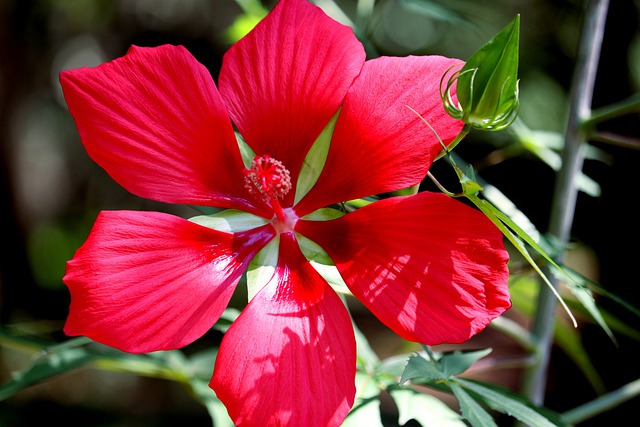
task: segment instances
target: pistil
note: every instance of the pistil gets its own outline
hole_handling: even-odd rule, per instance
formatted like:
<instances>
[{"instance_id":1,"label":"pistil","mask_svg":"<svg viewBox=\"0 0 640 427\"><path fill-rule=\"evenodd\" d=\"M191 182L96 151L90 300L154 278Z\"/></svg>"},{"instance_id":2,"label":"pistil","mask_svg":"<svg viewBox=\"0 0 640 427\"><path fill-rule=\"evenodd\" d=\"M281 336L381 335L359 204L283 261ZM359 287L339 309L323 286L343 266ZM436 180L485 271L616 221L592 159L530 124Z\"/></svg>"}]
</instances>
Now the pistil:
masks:
<instances>
[{"instance_id":1,"label":"pistil","mask_svg":"<svg viewBox=\"0 0 640 427\"><path fill-rule=\"evenodd\" d=\"M286 220L286 216L279 201L291 190L291 182L290 173L281 162L267 155L253 157L250 169L245 169L244 173L245 187L253 194L258 197L271 206L278 221L284 223Z\"/></svg>"}]
</instances>

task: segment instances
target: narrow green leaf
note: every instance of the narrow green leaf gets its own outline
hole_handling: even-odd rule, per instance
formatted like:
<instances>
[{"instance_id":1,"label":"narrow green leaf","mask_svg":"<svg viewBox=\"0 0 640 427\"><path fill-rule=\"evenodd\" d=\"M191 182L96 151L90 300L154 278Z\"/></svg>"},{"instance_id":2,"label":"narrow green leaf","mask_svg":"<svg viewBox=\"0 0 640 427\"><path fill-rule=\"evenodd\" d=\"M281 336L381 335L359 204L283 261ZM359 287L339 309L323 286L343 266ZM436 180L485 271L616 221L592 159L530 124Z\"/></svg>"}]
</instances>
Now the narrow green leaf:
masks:
<instances>
[{"instance_id":1,"label":"narrow green leaf","mask_svg":"<svg viewBox=\"0 0 640 427\"><path fill-rule=\"evenodd\" d=\"M469 421L473 427L497 427L497 425L490 414L470 395L461 387L455 382L453 381L449 384L453 393L458 400L462 413L463 418Z\"/></svg>"},{"instance_id":2,"label":"narrow green leaf","mask_svg":"<svg viewBox=\"0 0 640 427\"><path fill-rule=\"evenodd\" d=\"M554 341L559 348L566 353L569 358L573 361L593 387L597 391L602 383L597 371L589 359L588 354L583 347L580 341L580 330L572 327L565 318L559 317L554 324ZM540 283L531 277L526 276L522 278L514 278L511 283L510 288L510 293L513 304L513 308L526 316L532 316L536 309L535 305L536 297Z\"/></svg>"},{"instance_id":3,"label":"narrow green leaf","mask_svg":"<svg viewBox=\"0 0 640 427\"><path fill-rule=\"evenodd\" d=\"M562 298L546 276L538 266L530 255L520 238L513 233L505 224L509 224L509 227L514 227L519 232L523 233L523 238L535 249L539 249L540 254L548 260L551 264L560 268L533 240L512 221L493 206L485 200L480 199L474 195L466 195L470 200L495 224L530 264L549 288L571 319L575 327L577 327L577 321Z\"/></svg>"},{"instance_id":4,"label":"narrow green leaf","mask_svg":"<svg viewBox=\"0 0 640 427\"><path fill-rule=\"evenodd\" d=\"M8 382L0 386L0 401L4 400L14 395L24 389L30 386L51 378L87 365L97 360L97 356L88 352L83 348L72 348L53 353L43 352L37 356L33 364L24 371L12 373L12 379Z\"/></svg>"},{"instance_id":5,"label":"narrow green leaf","mask_svg":"<svg viewBox=\"0 0 640 427\"><path fill-rule=\"evenodd\" d=\"M486 387L476 382L458 378L457 381L459 385L479 396L493 409L511 416L528 425L539 427L556 427L565 425L557 420L553 422L539 410L522 402L521 398L516 398L516 395L507 391L500 391L496 388Z\"/></svg>"},{"instance_id":6,"label":"narrow green leaf","mask_svg":"<svg viewBox=\"0 0 640 427\"><path fill-rule=\"evenodd\" d=\"M572 295L581 303L584 308L598 325L602 328L612 341L613 343L617 345L617 341L611 330L605 321L595 302L592 291L588 289L586 281L582 275L572 274L571 276L572 280L565 282ZM571 273L567 270L563 270L567 274Z\"/></svg>"},{"instance_id":7,"label":"narrow green leaf","mask_svg":"<svg viewBox=\"0 0 640 427\"><path fill-rule=\"evenodd\" d=\"M598 373L589 356L589 352L585 348L582 342L580 331L572 327L563 319L558 319L554 325L554 341L559 348L561 348L582 372L597 394L601 394L605 392L606 388L602 379Z\"/></svg>"}]
</instances>

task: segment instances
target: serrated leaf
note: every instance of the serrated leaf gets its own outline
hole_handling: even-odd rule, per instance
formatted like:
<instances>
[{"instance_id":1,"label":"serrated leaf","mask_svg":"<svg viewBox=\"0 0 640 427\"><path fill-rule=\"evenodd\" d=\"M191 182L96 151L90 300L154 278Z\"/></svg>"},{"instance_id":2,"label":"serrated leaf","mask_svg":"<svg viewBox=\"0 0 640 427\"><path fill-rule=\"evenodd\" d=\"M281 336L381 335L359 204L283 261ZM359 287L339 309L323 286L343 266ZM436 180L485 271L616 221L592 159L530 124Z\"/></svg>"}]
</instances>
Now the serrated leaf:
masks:
<instances>
[{"instance_id":1,"label":"serrated leaf","mask_svg":"<svg viewBox=\"0 0 640 427\"><path fill-rule=\"evenodd\" d=\"M432 362L417 354L411 355L403 372L400 381L401 385L414 378L424 378L438 380L445 380L449 378Z\"/></svg>"},{"instance_id":2,"label":"serrated leaf","mask_svg":"<svg viewBox=\"0 0 640 427\"><path fill-rule=\"evenodd\" d=\"M443 355L439 361L440 364L445 375L448 377L459 374L467 370L473 363L491 353L492 349L490 348L480 350L463 352L457 351Z\"/></svg>"},{"instance_id":3,"label":"serrated leaf","mask_svg":"<svg viewBox=\"0 0 640 427\"><path fill-rule=\"evenodd\" d=\"M457 383L452 381L450 385L452 391L459 403L462 413L463 418L469 421L473 427L497 427L497 425L490 414L470 395L461 387Z\"/></svg>"},{"instance_id":4,"label":"serrated leaf","mask_svg":"<svg viewBox=\"0 0 640 427\"><path fill-rule=\"evenodd\" d=\"M398 409L399 415L398 421L400 425L404 425L411 420L415 420L425 427L433 426L444 427L466 427L459 414L451 409L449 406L434 396L419 392L408 387L394 387L389 390L389 393L395 402Z\"/></svg>"},{"instance_id":5,"label":"serrated leaf","mask_svg":"<svg viewBox=\"0 0 640 427\"><path fill-rule=\"evenodd\" d=\"M407 354L399 354L391 356L382 360L378 366L378 376L382 378L387 377L400 378L407 365L407 362L413 354L405 353ZM398 381L393 380L397 385Z\"/></svg>"}]
</instances>

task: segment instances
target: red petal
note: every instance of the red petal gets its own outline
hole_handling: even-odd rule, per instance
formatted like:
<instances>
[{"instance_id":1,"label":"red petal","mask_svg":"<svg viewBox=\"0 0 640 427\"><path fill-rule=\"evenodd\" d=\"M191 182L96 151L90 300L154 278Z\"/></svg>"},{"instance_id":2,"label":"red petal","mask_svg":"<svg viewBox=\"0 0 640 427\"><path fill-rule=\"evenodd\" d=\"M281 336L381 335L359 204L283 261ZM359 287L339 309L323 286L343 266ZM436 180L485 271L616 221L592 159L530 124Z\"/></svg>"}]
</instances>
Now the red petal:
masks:
<instances>
[{"instance_id":1,"label":"red petal","mask_svg":"<svg viewBox=\"0 0 640 427\"><path fill-rule=\"evenodd\" d=\"M280 259L275 278L258 293L228 331L223 340L217 357L211 386L227 408L231 417L238 426L340 426L353 403L355 392L356 345L351 322L344 305L337 295L304 258L291 234L282 234L280 246Z\"/></svg>"},{"instance_id":2,"label":"red petal","mask_svg":"<svg viewBox=\"0 0 640 427\"><path fill-rule=\"evenodd\" d=\"M88 154L121 185L134 194L147 198L165 202L244 208L247 204L243 176L244 167L226 108L208 71L183 47L166 45L156 48L141 48L133 46L125 56L94 68L83 68L61 72L60 79L66 100Z\"/></svg>"},{"instance_id":3,"label":"red petal","mask_svg":"<svg viewBox=\"0 0 640 427\"><path fill-rule=\"evenodd\" d=\"M232 234L215 231L174 216L158 212L107 211L100 213L87 240L67 265L67 272L63 280L71 292L70 312L64 330L67 335L84 335L104 344L135 353L179 348L202 336L217 320L226 306L245 267L258 250L273 236L263 231Z\"/></svg>"},{"instance_id":4,"label":"red petal","mask_svg":"<svg viewBox=\"0 0 640 427\"><path fill-rule=\"evenodd\" d=\"M481 330L492 320L510 307L508 288L508 254L504 248L502 234L482 213L442 194L420 193L414 196L391 198L374 203L338 219L324 222L298 221L296 231L312 239L326 250L336 264L342 276L354 295L368 307L383 322L405 339L430 345L463 342Z\"/></svg>"},{"instance_id":5,"label":"red petal","mask_svg":"<svg viewBox=\"0 0 640 427\"><path fill-rule=\"evenodd\" d=\"M308 150L321 131L337 111L354 79L360 71L365 59L364 47L358 42L351 29L338 23L324 14L322 10L304 0L281 0L267 17L250 33L238 42L225 54L219 80L220 91L228 106L232 119L247 142L259 156L267 154L283 163L291 173L292 183L296 183L300 168ZM295 188L289 194L287 204L293 200Z\"/></svg>"},{"instance_id":6,"label":"red petal","mask_svg":"<svg viewBox=\"0 0 640 427\"><path fill-rule=\"evenodd\" d=\"M456 64L461 64L459 60L436 56L398 58L382 57L366 62L362 72L349 91L337 122L326 164L318 181L307 196L298 204L296 210L300 216L333 203L411 187L420 182L425 176L436 155L442 151L442 146L433 132L412 109L428 122L445 144L449 144L462 129L463 123L450 117L444 110L440 94L440 79L447 69Z\"/></svg>"}]
</instances>

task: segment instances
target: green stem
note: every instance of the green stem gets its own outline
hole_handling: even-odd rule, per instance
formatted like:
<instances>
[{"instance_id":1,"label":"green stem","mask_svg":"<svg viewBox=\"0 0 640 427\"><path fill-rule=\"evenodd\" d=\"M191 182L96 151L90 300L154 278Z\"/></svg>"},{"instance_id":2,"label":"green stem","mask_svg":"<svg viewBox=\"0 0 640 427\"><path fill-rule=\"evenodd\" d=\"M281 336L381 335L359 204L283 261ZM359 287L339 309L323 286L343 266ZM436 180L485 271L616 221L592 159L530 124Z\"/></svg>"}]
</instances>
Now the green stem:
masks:
<instances>
[{"instance_id":1,"label":"green stem","mask_svg":"<svg viewBox=\"0 0 640 427\"><path fill-rule=\"evenodd\" d=\"M590 117L583 123L583 126L590 129L594 127L599 123L631 113L638 112L640 111L640 93L636 93L622 101L594 110Z\"/></svg>"},{"instance_id":2,"label":"green stem","mask_svg":"<svg viewBox=\"0 0 640 427\"><path fill-rule=\"evenodd\" d=\"M561 247L568 242L574 215L578 191L576 177L580 174L584 161L587 136L584 125L591 115L591 102L608 6L608 0L588 0L587 4L571 93L569 116L565 136L562 167L557 177L550 218L549 231L557 240ZM543 404L550 353L552 343L557 300L552 288L541 285L538 297L536 313L533 320L532 335L537 347L538 363L523 372L522 393L538 406ZM559 282L549 274L552 279L552 285L556 288Z\"/></svg>"},{"instance_id":3,"label":"green stem","mask_svg":"<svg viewBox=\"0 0 640 427\"><path fill-rule=\"evenodd\" d=\"M627 136L620 135L608 132L596 132L592 134L590 139L593 141L603 142L608 144L630 149L640 150L640 138L636 138Z\"/></svg>"},{"instance_id":4,"label":"green stem","mask_svg":"<svg viewBox=\"0 0 640 427\"><path fill-rule=\"evenodd\" d=\"M517 343L525 350L530 352L535 350L535 344L531 339L529 331L516 322L504 316L501 316L494 319L489 325L491 327L502 333L504 335L512 339Z\"/></svg>"},{"instance_id":5,"label":"green stem","mask_svg":"<svg viewBox=\"0 0 640 427\"><path fill-rule=\"evenodd\" d=\"M562 414L562 418L567 422L571 424L576 424L581 422L598 414L605 412L634 397L640 395L640 379L637 379L616 390L601 396L587 403L566 412Z\"/></svg>"}]
</instances>

